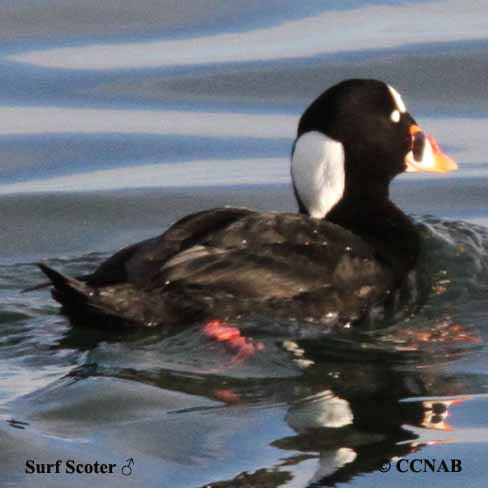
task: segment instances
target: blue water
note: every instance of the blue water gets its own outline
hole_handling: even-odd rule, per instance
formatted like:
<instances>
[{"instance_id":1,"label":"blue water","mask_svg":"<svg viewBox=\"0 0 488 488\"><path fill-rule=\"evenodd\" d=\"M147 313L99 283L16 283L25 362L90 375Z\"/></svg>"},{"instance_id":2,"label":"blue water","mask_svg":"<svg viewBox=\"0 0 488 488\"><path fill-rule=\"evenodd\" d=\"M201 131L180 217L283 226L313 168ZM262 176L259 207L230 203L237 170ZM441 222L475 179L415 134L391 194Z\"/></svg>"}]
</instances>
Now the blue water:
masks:
<instances>
[{"instance_id":1,"label":"blue water","mask_svg":"<svg viewBox=\"0 0 488 488\"><path fill-rule=\"evenodd\" d=\"M361 487L384 485L485 486L488 445L487 399L488 251L487 130L488 126L486 6L474 0L410 2L353 0L340 2L271 0L267 2L237 0L107 2L59 0L19 0L0 6L0 477L2 486L295 487L343 485ZM435 276L432 298L417 316L384 332L308 345L306 357L291 349L286 337L256 335L267 350L236 364L229 349L204 338L196 326L169 336L160 331L107 333L73 328L45 289L22 295L19 290L43 280L34 263L43 259L67 273L85 274L120 247L159 233L186 213L226 204L289 211L295 208L289 184L289 156L298 118L309 102L331 84L348 77L377 77L395 86L418 121L461 166L453 177L401 176L393 186L393 198L420 223ZM461 473L400 473L395 467L398 459L461 459ZM114 473L66 474L64 465L69 458L79 463L116 463ZM37 474L26 473L26 461L53 463L61 459L61 473ZM393 464L390 473L379 470L386 460ZM132 457L130 477L121 473Z\"/></svg>"}]
</instances>

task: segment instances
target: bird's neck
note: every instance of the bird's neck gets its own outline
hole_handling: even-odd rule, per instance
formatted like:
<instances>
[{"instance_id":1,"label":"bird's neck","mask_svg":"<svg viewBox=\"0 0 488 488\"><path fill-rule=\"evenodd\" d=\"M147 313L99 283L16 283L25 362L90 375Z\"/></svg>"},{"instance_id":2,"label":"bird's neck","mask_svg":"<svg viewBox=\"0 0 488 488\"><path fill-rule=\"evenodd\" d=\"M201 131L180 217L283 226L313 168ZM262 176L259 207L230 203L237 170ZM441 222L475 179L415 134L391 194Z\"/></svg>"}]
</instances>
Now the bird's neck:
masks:
<instances>
[{"instance_id":1,"label":"bird's neck","mask_svg":"<svg viewBox=\"0 0 488 488\"><path fill-rule=\"evenodd\" d=\"M325 219L349 230L362 238L376 249L377 257L391 268L394 274L399 281L416 265L420 250L420 241L418 233L411 219L407 216L397 207L391 201L388 196L388 188L374 188L369 186L367 190L346 192L340 202L326 215Z\"/></svg>"}]
</instances>

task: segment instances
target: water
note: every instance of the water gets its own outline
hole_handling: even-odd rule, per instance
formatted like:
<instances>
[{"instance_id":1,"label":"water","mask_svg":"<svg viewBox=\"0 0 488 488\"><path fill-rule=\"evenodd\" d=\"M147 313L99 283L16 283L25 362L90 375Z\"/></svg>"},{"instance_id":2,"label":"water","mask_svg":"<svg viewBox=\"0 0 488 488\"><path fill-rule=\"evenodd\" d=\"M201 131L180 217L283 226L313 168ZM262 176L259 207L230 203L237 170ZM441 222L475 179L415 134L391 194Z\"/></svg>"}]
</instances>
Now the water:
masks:
<instances>
[{"instance_id":1,"label":"water","mask_svg":"<svg viewBox=\"0 0 488 488\"><path fill-rule=\"evenodd\" d=\"M274 0L270 1L85 2L20 0L0 7L0 415L0 478L3 486L71 486L272 487L409 485L413 484L485 486L488 445L487 401L488 259L487 128L486 6L476 1L403 2L351 0L340 2ZM328 85L350 76L383 78L399 90L418 121L461 165L454 177L402 177L393 185L393 198L420 223L435 276L434 291L425 309L408 321L384 331L301 342L305 356L282 335L252 332L266 346L266 351L236 363L231 350L202 336L197 326L169 336L162 331L108 332L72 328L45 289L22 295L19 290L43 280L34 263L42 259L73 275L87 273L117 248L161 232L183 214L220 205L243 205L263 209L294 210L287 163L298 117L306 105ZM461 473L403 472L380 472L384 461L403 456L407 459L461 459ZM71 458L78 463L116 463L114 473L66 474L64 463ZM53 463L63 461L60 474L26 474L26 461Z\"/></svg>"}]
</instances>

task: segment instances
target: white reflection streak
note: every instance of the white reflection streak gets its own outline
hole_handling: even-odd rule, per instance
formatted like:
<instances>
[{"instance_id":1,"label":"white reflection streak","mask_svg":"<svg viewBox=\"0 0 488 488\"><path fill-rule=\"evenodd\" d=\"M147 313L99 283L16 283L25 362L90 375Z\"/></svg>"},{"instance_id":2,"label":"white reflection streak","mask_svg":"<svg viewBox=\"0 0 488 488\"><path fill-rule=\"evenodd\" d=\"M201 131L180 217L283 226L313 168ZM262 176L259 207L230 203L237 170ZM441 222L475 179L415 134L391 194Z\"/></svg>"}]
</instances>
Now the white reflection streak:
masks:
<instances>
[{"instance_id":1,"label":"white reflection streak","mask_svg":"<svg viewBox=\"0 0 488 488\"><path fill-rule=\"evenodd\" d=\"M0 136L54 133L96 134L105 133L156 134L183 135L211 137L290 138L294 137L298 118L289 115L249 114L237 113L162 111L95 109L86 109L63 107L0 107Z\"/></svg>"},{"instance_id":2,"label":"white reflection streak","mask_svg":"<svg viewBox=\"0 0 488 488\"><path fill-rule=\"evenodd\" d=\"M167 40L133 43L99 44L82 47L70 47L31 51L10 56L8 60L52 68L100 70L148 68L168 66L184 66L211 63L237 62L279 59L284 59L360 49L388 48L417 43L486 39L485 7L482 2L461 0L444 0L446 1L404 3L397 5L377 5L342 11L326 11L319 15L286 22L276 26L244 32L225 33L179 40Z\"/></svg>"},{"instance_id":3,"label":"white reflection streak","mask_svg":"<svg viewBox=\"0 0 488 488\"><path fill-rule=\"evenodd\" d=\"M289 172L289 162L284 158L267 158L269 159L227 160L210 160L163 164L150 164L106 170L101 170L78 174L48 178L4 185L0 185L0 194L43 192L109 190L113 189L132 188L204 186L214 185L253 184L288 183L290 179Z\"/></svg>"}]
</instances>

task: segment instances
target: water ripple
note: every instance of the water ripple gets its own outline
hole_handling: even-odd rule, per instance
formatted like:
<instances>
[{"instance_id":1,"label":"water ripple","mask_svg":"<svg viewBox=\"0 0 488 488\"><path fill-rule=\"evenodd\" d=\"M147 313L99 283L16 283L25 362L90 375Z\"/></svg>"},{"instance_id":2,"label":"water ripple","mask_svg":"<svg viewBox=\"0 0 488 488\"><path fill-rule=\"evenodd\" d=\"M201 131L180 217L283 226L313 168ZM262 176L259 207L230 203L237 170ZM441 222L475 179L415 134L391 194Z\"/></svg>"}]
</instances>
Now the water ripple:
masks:
<instances>
[{"instance_id":1,"label":"water ripple","mask_svg":"<svg viewBox=\"0 0 488 488\"><path fill-rule=\"evenodd\" d=\"M21 53L8 57L12 61L59 69L107 70L150 68L164 66L179 66L229 62L262 61L314 56L318 54L344 52L361 49L366 45L370 49L384 47L408 45L412 43L459 40L486 39L486 31L483 18L485 8L477 2L471 0L470 6L457 0L446 0L442 2L422 2L422 15L418 15L418 4L376 5L341 11L328 11L296 20L287 20L274 26L233 33L218 33L208 36L196 37L179 40L167 40L133 43L103 44L81 47L67 47ZM357 25L358 19L361 19L361 29L351 29L347 37L343 35L343 25ZM415 15L416 23L408 22L408 29L405 21Z\"/></svg>"}]
</instances>

